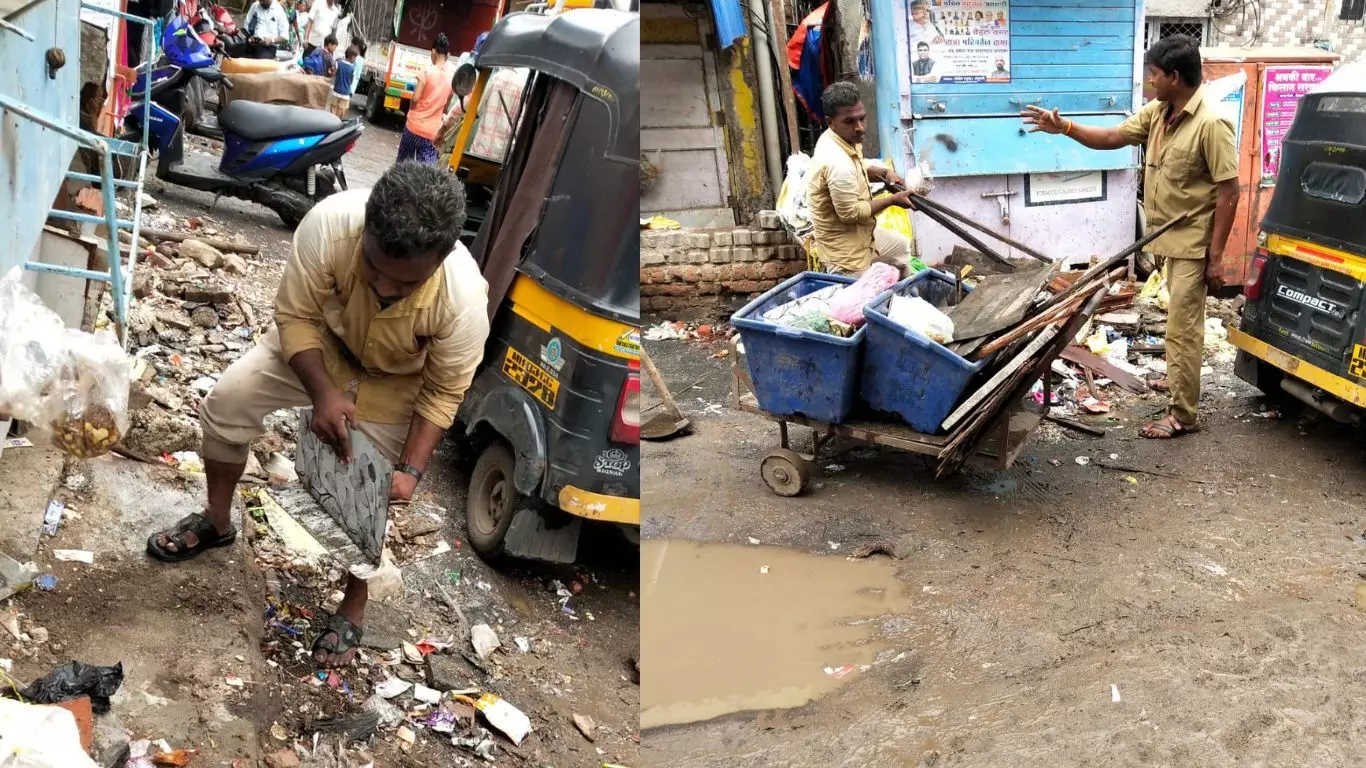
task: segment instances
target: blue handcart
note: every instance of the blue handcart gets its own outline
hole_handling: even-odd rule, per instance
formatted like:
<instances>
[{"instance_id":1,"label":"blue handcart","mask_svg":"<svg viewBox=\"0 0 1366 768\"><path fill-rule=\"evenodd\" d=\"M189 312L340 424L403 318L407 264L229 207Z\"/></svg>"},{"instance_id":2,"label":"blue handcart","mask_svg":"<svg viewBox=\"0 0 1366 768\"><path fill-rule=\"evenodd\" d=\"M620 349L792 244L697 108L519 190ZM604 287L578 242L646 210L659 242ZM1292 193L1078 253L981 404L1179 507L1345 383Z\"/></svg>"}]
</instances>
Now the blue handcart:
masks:
<instances>
[{"instance_id":1,"label":"blue handcart","mask_svg":"<svg viewBox=\"0 0 1366 768\"><path fill-rule=\"evenodd\" d=\"M810 484L821 450L837 437L933 457L938 461L937 477L950 476L968 462L1001 470L1011 467L1030 436L1047 414L1052 401L1052 364L1095 311L1104 292L1098 292L1031 353L1027 347L1022 353L1027 361L1014 370L1006 370L993 388L981 378L963 382L961 409L967 410L947 432L934 434L918 431L900 418L886 416L849 403L832 418L815 418L787 406L781 413L761 407L746 356L744 330L731 340L732 387L731 407L779 424L779 447L769 451L761 461L761 478L775 494L788 497L799 495ZM801 425L812 430L812 454L804 455L793 449L789 425ZM800 348L791 348L784 363L796 371L804 368ZM909 367L905 373L907 390L915 389L919 372ZM1037 403L1029 395L1035 381L1042 381L1042 403ZM849 385L827 387L829 390L849 392ZM974 406L974 398L986 390L991 390ZM777 363L761 358L760 366L773 366ZM830 366L828 358L820 365Z\"/></svg>"}]
</instances>

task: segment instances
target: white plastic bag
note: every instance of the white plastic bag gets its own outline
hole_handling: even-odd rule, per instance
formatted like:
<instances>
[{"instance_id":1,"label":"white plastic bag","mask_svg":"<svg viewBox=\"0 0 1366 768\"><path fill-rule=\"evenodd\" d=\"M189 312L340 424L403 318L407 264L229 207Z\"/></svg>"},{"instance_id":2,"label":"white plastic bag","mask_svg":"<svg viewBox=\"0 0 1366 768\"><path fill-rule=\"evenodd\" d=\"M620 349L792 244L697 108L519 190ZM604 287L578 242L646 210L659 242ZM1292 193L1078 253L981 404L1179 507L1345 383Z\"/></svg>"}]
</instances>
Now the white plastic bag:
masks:
<instances>
[{"instance_id":1,"label":"white plastic bag","mask_svg":"<svg viewBox=\"0 0 1366 768\"><path fill-rule=\"evenodd\" d=\"M74 716L68 711L59 707L33 705L0 698L0 768L98 768L82 748L79 731Z\"/></svg>"},{"instance_id":2,"label":"white plastic bag","mask_svg":"<svg viewBox=\"0 0 1366 768\"><path fill-rule=\"evenodd\" d=\"M51 431L56 445L74 456L88 458L105 454L127 431L131 362L113 334L107 331L90 334L66 328L60 318L19 282L20 272L17 267L0 280L0 412L29 423L41 431Z\"/></svg>"},{"instance_id":3,"label":"white plastic bag","mask_svg":"<svg viewBox=\"0 0 1366 768\"><path fill-rule=\"evenodd\" d=\"M890 302L888 317L893 323L917 332L941 344L952 342L955 329L952 319L928 302L917 296L910 297L895 295Z\"/></svg>"}]
</instances>

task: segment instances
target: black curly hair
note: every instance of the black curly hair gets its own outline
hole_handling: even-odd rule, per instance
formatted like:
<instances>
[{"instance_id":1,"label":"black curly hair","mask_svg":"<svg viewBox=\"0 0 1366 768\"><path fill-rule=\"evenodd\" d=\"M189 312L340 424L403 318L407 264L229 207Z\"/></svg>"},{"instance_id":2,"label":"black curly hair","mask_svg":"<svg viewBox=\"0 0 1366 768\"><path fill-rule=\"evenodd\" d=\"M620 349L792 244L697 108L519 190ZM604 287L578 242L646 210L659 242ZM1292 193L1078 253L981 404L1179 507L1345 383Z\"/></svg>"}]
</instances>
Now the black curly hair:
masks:
<instances>
[{"instance_id":1,"label":"black curly hair","mask_svg":"<svg viewBox=\"0 0 1366 768\"><path fill-rule=\"evenodd\" d=\"M435 255L444 258L454 247L466 219L466 198L463 184L449 170L421 163L406 161L393 165L376 183L367 202L365 228L389 258L429 258Z\"/></svg>"}]
</instances>

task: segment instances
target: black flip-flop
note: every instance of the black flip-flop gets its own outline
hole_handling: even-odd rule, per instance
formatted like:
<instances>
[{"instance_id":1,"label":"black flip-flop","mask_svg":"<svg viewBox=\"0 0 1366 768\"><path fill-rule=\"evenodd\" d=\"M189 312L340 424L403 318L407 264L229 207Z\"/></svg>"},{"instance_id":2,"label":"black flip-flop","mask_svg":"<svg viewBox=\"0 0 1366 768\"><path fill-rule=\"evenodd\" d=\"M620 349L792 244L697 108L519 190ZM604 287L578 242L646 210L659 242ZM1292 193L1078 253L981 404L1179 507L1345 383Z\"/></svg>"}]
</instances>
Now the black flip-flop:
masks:
<instances>
[{"instance_id":1,"label":"black flip-flop","mask_svg":"<svg viewBox=\"0 0 1366 768\"><path fill-rule=\"evenodd\" d=\"M339 614L333 614L327 621L324 628L314 641L310 649L310 658L317 662L316 653L320 650L332 655L340 656L360 646L363 630ZM336 640L332 642L324 641L330 634L335 636Z\"/></svg>"},{"instance_id":2,"label":"black flip-flop","mask_svg":"<svg viewBox=\"0 0 1366 768\"><path fill-rule=\"evenodd\" d=\"M147 553L154 558L163 562L175 563L190 560L208 550L228 546L235 542L238 533L235 527L226 534L220 535L212 523L198 513L192 513L178 522L174 528L155 533L147 540ZM177 548L174 552L165 548L156 541L164 534L170 540ZM198 540L194 547L189 547L186 542L187 533L194 533Z\"/></svg>"}]
</instances>

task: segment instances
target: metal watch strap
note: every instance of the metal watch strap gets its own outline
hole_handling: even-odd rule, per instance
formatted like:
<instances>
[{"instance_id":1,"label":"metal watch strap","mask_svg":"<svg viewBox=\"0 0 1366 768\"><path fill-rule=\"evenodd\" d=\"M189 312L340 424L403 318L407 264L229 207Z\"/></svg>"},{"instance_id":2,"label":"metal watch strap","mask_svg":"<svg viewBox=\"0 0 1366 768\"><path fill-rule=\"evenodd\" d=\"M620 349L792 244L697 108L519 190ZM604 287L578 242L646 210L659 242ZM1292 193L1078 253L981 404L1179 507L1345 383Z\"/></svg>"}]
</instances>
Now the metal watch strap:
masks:
<instances>
[{"instance_id":1,"label":"metal watch strap","mask_svg":"<svg viewBox=\"0 0 1366 768\"><path fill-rule=\"evenodd\" d=\"M407 463L397 463L394 468L397 471L405 473L410 475L420 482L424 474L423 471L418 469Z\"/></svg>"}]
</instances>

